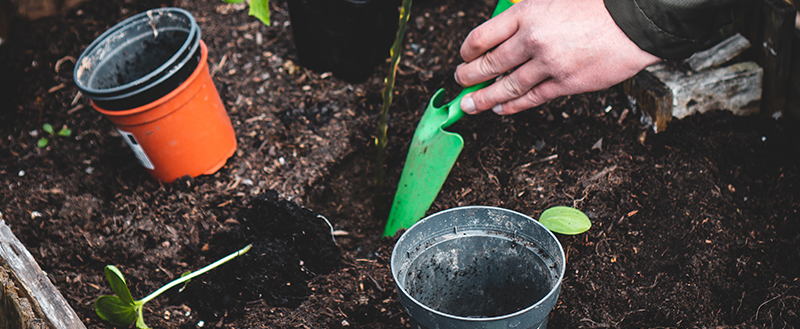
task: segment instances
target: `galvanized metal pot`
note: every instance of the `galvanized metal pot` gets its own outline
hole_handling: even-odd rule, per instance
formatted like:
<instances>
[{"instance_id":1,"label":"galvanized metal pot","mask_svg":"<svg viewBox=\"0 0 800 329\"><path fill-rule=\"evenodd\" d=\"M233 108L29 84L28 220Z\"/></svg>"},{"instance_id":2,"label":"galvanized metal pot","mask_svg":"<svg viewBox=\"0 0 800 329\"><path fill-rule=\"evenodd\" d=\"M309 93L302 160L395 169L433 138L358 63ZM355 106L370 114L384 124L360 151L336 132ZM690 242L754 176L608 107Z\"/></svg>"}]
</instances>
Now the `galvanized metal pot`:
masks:
<instances>
[{"instance_id":1,"label":"galvanized metal pot","mask_svg":"<svg viewBox=\"0 0 800 329\"><path fill-rule=\"evenodd\" d=\"M422 219L404 233L395 245L391 261L392 272L401 302L412 318L412 328L468 329L473 328L514 328L521 329L546 328L548 314L556 304L565 270L565 257L563 249L555 235L537 221L526 215L507 209L483 206L469 206L445 210Z\"/></svg>"}]
</instances>

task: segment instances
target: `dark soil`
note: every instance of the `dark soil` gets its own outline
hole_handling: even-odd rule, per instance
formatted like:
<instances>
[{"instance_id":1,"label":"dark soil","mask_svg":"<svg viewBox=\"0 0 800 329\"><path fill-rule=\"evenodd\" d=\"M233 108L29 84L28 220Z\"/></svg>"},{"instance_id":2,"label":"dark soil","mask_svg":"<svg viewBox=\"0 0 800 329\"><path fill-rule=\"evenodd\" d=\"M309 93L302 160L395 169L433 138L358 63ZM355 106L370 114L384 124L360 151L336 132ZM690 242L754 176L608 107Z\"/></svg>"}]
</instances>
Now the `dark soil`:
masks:
<instances>
[{"instance_id":1,"label":"dark soil","mask_svg":"<svg viewBox=\"0 0 800 329\"><path fill-rule=\"evenodd\" d=\"M239 6L211 0L92 0L63 16L32 21L12 19L10 40L0 48L0 212L13 230L89 328L109 328L91 309L94 298L111 291L103 275L103 266L115 263L125 275L134 295L140 298L187 271L196 270L252 242L255 247L248 253L190 282L183 294L174 289L146 305L145 321L155 328L383 328L409 328L409 319L398 302L388 263L395 241L380 238L387 214L376 205L390 203L415 126L431 95L443 86L451 97L461 89L452 80L461 41L472 28L487 19L494 4L483 0L415 0L389 124L386 194L376 194L373 137L381 104L380 93L388 64L379 66L368 81L351 85L327 74L309 71L298 65L285 0L271 1L273 26L264 26ZM769 116L737 117L727 112L715 112L675 121L664 133L654 134L645 116L617 88L557 99L541 107L503 118L489 113L463 119L451 128L464 136L466 146L429 213L462 205L498 205L537 217L548 207L565 204L585 211L594 222L591 231L577 236L559 236L568 258L561 296L550 318L550 328L605 327L645 328L678 327L796 328L800 326L800 137L797 121ZM201 26L215 83L231 117L238 139L238 151L217 174L163 184L149 177L109 121L79 97L72 79L73 62L93 39L121 20L145 9L178 5L193 13ZM53 137L46 148L36 147L44 123L72 128L72 137ZM318 215L328 219L336 232L334 245L328 225Z\"/></svg>"}]
</instances>

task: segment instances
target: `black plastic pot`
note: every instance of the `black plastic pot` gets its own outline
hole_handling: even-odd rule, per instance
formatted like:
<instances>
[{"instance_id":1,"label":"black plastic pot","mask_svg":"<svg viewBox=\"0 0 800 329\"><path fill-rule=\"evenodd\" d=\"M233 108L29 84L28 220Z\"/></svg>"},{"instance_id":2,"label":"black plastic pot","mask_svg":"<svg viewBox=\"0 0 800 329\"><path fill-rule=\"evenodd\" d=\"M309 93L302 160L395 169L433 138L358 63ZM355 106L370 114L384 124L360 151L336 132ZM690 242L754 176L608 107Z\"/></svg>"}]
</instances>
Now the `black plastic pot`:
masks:
<instances>
[{"instance_id":1,"label":"black plastic pot","mask_svg":"<svg viewBox=\"0 0 800 329\"><path fill-rule=\"evenodd\" d=\"M389 56L389 50L397 32L400 0L288 0L289 12L299 64L317 72L332 72L335 77L351 83L364 82L373 72L375 66Z\"/></svg>"},{"instance_id":2,"label":"black plastic pot","mask_svg":"<svg viewBox=\"0 0 800 329\"><path fill-rule=\"evenodd\" d=\"M133 16L119 23L99 36L82 54L75 67L74 78L79 89L99 107L109 110L123 110L135 108L152 102L166 95L186 80L196 68L201 55L199 43L200 39L200 29L192 15L188 11L178 8L160 8L147 11Z\"/></svg>"}]
</instances>

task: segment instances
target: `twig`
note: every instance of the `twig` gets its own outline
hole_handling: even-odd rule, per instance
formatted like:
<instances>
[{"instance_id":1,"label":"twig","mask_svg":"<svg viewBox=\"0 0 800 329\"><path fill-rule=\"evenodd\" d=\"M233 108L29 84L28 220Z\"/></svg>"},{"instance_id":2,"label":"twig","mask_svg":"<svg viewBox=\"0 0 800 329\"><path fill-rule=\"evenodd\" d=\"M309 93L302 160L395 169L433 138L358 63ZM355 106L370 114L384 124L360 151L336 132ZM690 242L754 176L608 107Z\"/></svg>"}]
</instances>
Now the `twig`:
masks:
<instances>
[{"instance_id":1,"label":"twig","mask_svg":"<svg viewBox=\"0 0 800 329\"><path fill-rule=\"evenodd\" d=\"M220 71L225 64L227 60L227 54L225 54L220 61L220 63L213 69L211 73L211 77L213 78L218 71Z\"/></svg>"},{"instance_id":2,"label":"twig","mask_svg":"<svg viewBox=\"0 0 800 329\"><path fill-rule=\"evenodd\" d=\"M322 219L326 222L330 229L330 231L331 237L335 245L336 244L338 247L338 244L335 239L335 231L332 225L328 219L322 215L319 215L318 213L317 217Z\"/></svg>"},{"instance_id":3,"label":"twig","mask_svg":"<svg viewBox=\"0 0 800 329\"><path fill-rule=\"evenodd\" d=\"M744 298L746 293L746 291L743 291L742 296L740 300L739 306L737 307L736 312L737 313L738 313L740 309Z\"/></svg>"},{"instance_id":4,"label":"twig","mask_svg":"<svg viewBox=\"0 0 800 329\"><path fill-rule=\"evenodd\" d=\"M85 107L84 106L83 104L82 104L80 104L67 111L67 114L70 115L79 110Z\"/></svg>"},{"instance_id":5,"label":"twig","mask_svg":"<svg viewBox=\"0 0 800 329\"><path fill-rule=\"evenodd\" d=\"M76 63L76 59L74 57L70 56L65 56L57 61L54 67L55 72L58 73L59 73L60 67L64 62L68 60L74 63Z\"/></svg>"},{"instance_id":6,"label":"twig","mask_svg":"<svg viewBox=\"0 0 800 329\"><path fill-rule=\"evenodd\" d=\"M614 323L614 327L619 327L619 324L624 321L627 316L634 313L646 311L646 309L639 309L637 310L626 312L620 320Z\"/></svg>"},{"instance_id":7,"label":"twig","mask_svg":"<svg viewBox=\"0 0 800 329\"><path fill-rule=\"evenodd\" d=\"M380 285L370 274L366 274L366 275L372 282L380 292L384 292L385 291Z\"/></svg>"},{"instance_id":8,"label":"twig","mask_svg":"<svg viewBox=\"0 0 800 329\"><path fill-rule=\"evenodd\" d=\"M637 290L644 289L650 289L654 288L657 284L658 280L663 274L664 273L658 273L655 278L653 284L647 287L638 287Z\"/></svg>"},{"instance_id":9,"label":"twig","mask_svg":"<svg viewBox=\"0 0 800 329\"><path fill-rule=\"evenodd\" d=\"M584 318L579 321L584 322L589 322L594 325L598 327L610 327L610 325L603 323L598 323L588 318Z\"/></svg>"},{"instance_id":10,"label":"twig","mask_svg":"<svg viewBox=\"0 0 800 329\"><path fill-rule=\"evenodd\" d=\"M761 307L772 301L773 301L781 297L780 295L779 295L775 297L766 301L759 305L759 306L755 315L755 320L758 320L758 317Z\"/></svg>"},{"instance_id":11,"label":"twig","mask_svg":"<svg viewBox=\"0 0 800 329\"><path fill-rule=\"evenodd\" d=\"M62 83L58 85L53 87L48 90L48 93L53 93L57 91L66 87L66 84L64 83Z\"/></svg>"},{"instance_id":12,"label":"twig","mask_svg":"<svg viewBox=\"0 0 800 329\"><path fill-rule=\"evenodd\" d=\"M519 168L522 169L526 168L534 164L536 164L550 161L554 160L558 158L558 154L554 154L544 158L538 159L527 163L520 166Z\"/></svg>"},{"instance_id":13,"label":"twig","mask_svg":"<svg viewBox=\"0 0 800 329\"><path fill-rule=\"evenodd\" d=\"M75 106L79 100L81 98L82 94L79 90L78 92L73 99L71 103L71 106Z\"/></svg>"}]
</instances>

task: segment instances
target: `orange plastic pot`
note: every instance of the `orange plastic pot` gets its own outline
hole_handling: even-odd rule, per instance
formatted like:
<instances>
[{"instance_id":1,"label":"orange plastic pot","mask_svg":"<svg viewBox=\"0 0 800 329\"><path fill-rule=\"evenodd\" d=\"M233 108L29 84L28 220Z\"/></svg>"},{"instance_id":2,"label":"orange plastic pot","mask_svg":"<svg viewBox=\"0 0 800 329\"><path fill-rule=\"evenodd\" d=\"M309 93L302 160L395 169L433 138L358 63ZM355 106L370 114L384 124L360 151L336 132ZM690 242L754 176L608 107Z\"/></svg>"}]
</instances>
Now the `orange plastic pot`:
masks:
<instances>
[{"instance_id":1,"label":"orange plastic pot","mask_svg":"<svg viewBox=\"0 0 800 329\"><path fill-rule=\"evenodd\" d=\"M207 61L208 52L205 43L200 39L202 54L198 65L188 79L168 94L153 102L139 107L127 110L106 110L92 103L93 107L113 122L142 165L146 168L152 177L161 182L170 183L176 179L188 175L192 177L211 174L219 170L234 153L237 146L235 135L231 122L209 73Z\"/></svg>"}]
</instances>

